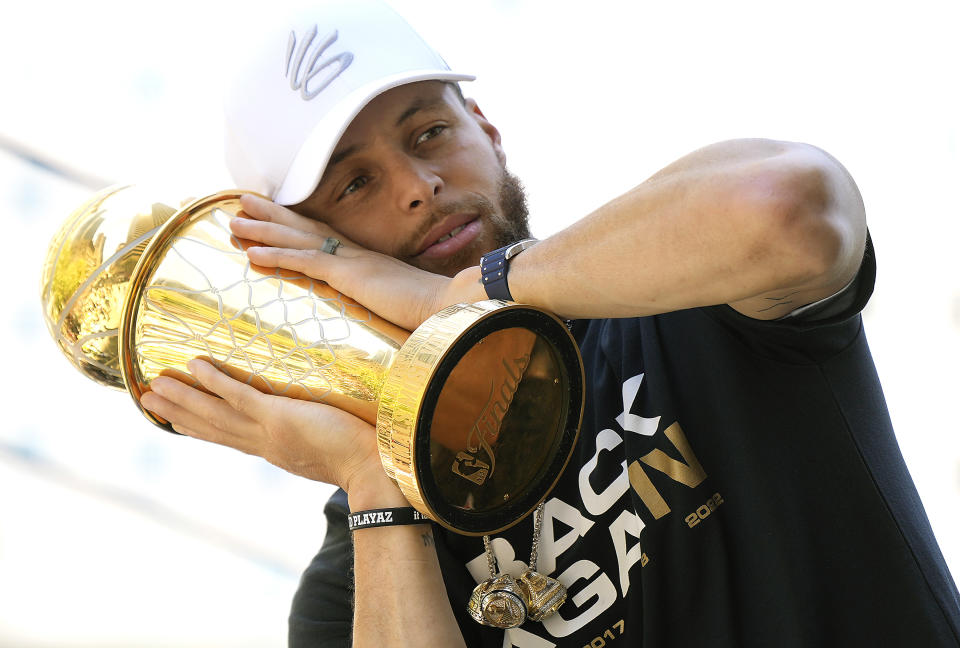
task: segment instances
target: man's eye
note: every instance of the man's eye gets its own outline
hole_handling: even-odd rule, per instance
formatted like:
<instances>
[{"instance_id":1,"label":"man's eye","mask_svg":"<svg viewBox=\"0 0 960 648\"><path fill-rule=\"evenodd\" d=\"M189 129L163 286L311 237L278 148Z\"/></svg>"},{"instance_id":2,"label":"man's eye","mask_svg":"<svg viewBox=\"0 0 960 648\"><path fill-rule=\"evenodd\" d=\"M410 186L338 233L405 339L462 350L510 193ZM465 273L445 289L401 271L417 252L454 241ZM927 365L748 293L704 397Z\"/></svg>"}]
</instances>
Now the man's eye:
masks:
<instances>
[{"instance_id":1,"label":"man's eye","mask_svg":"<svg viewBox=\"0 0 960 648\"><path fill-rule=\"evenodd\" d=\"M437 125L427 130L423 133L417 138L415 143L418 145L423 143L435 137L441 133L447 128L443 125Z\"/></svg>"},{"instance_id":2,"label":"man's eye","mask_svg":"<svg viewBox=\"0 0 960 648\"><path fill-rule=\"evenodd\" d=\"M359 176L351 181L344 190L341 195L341 197L344 197L353 193L354 193L367 184L368 180L367 176Z\"/></svg>"}]
</instances>

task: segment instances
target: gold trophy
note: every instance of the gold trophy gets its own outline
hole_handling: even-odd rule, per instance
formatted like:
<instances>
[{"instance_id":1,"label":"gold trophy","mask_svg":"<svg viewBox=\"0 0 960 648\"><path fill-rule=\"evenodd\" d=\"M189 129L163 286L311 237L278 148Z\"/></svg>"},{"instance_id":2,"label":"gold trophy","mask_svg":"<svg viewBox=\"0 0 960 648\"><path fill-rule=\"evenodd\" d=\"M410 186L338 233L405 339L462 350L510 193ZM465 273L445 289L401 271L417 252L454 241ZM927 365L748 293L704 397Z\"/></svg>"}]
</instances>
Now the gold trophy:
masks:
<instances>
[{"instance_id":1,"label":"gold trophy","mask_svg":"<svg viewBox=\"0 0 960 648\"><path fill-rule=\"evenodd\" d=\"M184 366L191 358L205 357L228 374L269 394L328 403L376 425L382 466L417 510L446 528L469 536L500 532L527 516L549 493L569 459L579 431L583 405L583 367L576 344L564 324L552 314L533 307L496 300L451 306L436 314L411 333L384 320L325 283L294 272L251 265L244 251L249 243L232 236L228 221L240 215L240 191L225 191L201 198L179 209L146 197L137 187L115 187L101 191L72 213L51 242L43 271L42 300L47 327L67 357L85 375L102 384L127 391L137 404L153 378L163 374L196 385ZM167 422L141 407L143 414L154 424L172 431Z\"/></svg>"}]
</instances>

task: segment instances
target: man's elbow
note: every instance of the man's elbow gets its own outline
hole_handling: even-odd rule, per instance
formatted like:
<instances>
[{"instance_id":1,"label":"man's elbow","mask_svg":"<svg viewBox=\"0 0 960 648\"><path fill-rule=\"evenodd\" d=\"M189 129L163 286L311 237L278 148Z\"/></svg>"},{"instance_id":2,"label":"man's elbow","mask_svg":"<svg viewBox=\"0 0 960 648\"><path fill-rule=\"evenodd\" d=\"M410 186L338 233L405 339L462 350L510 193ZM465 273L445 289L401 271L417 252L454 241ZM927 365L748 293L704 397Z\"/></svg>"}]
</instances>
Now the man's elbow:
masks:
<instances>
[{"instance_id":1,"label":"man's elbow","mask_svg":"<svg viewBox=\"0 0 960 648\"><path fill-rule=\"evenodd\" d=\"M852 178L838 162L821 150L805 145L794 145L785 153L770 161L751 191L754 201L755 218L762 222L757 243L764 251L764 255L775 263L784 285L831 285L848 282L856 271L862 256L866 233L865 215L861 197Z\"/></svg>"}]
</instances>

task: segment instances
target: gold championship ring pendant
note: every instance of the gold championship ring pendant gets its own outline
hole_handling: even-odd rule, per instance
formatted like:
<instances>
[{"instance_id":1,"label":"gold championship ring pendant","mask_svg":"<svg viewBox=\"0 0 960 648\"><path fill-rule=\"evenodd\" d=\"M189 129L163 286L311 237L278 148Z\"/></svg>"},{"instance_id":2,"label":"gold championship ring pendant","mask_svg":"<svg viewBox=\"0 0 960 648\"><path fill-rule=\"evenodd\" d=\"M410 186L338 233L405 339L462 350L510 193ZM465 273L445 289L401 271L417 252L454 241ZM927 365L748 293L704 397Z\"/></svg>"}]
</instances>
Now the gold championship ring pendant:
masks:
<instances>
[{"instance_id":1,"label":"gold championship ring pendant","mask_svg":"<svg viewBox=\"0 0 960 648\"><path fill-rule=\"evenodd\" d=\"M543 502L536 508L530 563L516 580L508 574L497 574L496 558L488 535L483 538L491 578L482 582L474 589L468 602L468 611L471 617L480 624L505 629L520 626L526 619L541 621L553 615L564 603L567 597L566 588L557 580L539 573L535 570L542 520Z\"/></svg>"}]
</instances>

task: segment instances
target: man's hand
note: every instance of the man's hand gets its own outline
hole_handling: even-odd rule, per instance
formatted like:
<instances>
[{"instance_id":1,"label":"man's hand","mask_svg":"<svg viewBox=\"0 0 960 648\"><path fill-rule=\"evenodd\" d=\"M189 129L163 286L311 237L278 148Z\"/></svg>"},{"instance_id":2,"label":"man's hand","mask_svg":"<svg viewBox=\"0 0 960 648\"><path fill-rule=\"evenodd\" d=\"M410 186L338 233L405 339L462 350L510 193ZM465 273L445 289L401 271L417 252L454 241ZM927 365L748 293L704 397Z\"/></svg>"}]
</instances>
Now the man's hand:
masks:
<instances>
[{"instance_id":1,"label":"man's hand","mask_svg":"<svg viewBox=\"0 0 960 648\"><path fill-rule=\"evenodd\" d=\"M231 221L232 232L240 238L263 244L248 248L247 253L252 263L266 267L278 267L295 271L326 282L337 290L359 302L385 319L411 331L432 315L447 306L462 302L470 303L487 299L484 290L478 283L479 271L475 268L464 270L452 279L416 268L386 255L362 248L323 223L301 216L290 210L258 197L246 194L241 201L244 213L250 218L236 218ZM326 238L332 236L340 240L341 244L334 255L321 252L320 248Z\"/></svg>"},{"instance_id":2,"label":"man's hand","mask_svg":"<svg viewBox=\"0 0 960 648\"><path fill-rule=\"evenodd\" d=\"M151 382L151 390L141 397L142 405L171 423L176 432L259 456L293 474L340 486L349 493L358 485L382 506L403 505L402 499L396 504L399 491L382 470L374 428L357 417L328 405L264 394L253 387L233 379L206 362L194 359L187 365L193 375L214 396L169 377L158 377Z\"/></svg>"}]
</instances>

